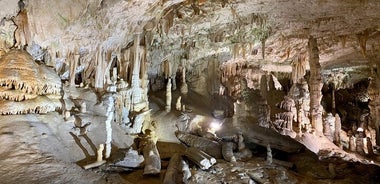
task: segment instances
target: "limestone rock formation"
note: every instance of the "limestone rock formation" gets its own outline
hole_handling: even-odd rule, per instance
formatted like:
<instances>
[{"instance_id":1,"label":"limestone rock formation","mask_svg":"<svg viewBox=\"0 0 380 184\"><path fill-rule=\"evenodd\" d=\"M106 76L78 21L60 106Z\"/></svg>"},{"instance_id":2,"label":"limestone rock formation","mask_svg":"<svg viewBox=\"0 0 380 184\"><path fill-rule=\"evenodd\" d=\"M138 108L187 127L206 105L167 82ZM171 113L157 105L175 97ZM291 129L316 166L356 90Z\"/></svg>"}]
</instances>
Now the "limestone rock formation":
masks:
<instances>
[{"instance_id":1,"label":"limestone rock formation","mask_svg":"<svg viewBox=\"0 0 380 184\"><path fill-rule=\"evenodd\" d=\"M46 113L61 108L61 104L60 100L61 96L61 81L57 74L52 69L45 66L37 64L27 52L19 50L11 50L0 58L0 83L1 87L0 96L1 99L0 104L1 114L15 114L38 113Z\"/></svg>"},{"instance_id":2,"label":"limestone rock formation","mask_svg":"<svg viewBox=\"0 0 380 184\"><path fill-rule=\"evenodd\" d=\"M114 174L110 162L95 170L105 175L101 181L87 181L91 183L118 183L126 178L134 183L154 183L136 180L160 180L167 161L161 157L156 144L157 140L183 144L198 149L188 154L198 166L209 170L190 169L179 154L174 157L167 170L165 183L180 182L180 164L186 171L181 181L197 183L271 183L293 183L330 182L347 183L378 182L375 174L362 175L362 171L379 164L380 120L380 18L380 0L315 0L239 0L123 0L0 0L0 114L47 113L43 115L13 116L0 116L4 125L0 125L0 144L8 152L2 152L0 178L3 183L40 183L47 178L44 173L46 164L39 160L66 159L64 164L86 166L97 154L98 160L91 168L114 160L122 149L138 146L141 153L131 155L140 163L139 154L145 157L145 172L134 163L133 172ZM48 178L48 183L84 183L74 176L52 169L53 176L64 179L58 181ZM214 121L220 121L218 132L198 131L199 136L192 134L196 125L210 125ZM23 162L19 155L26 158L32 155L36 164L11 165L13 161ZM146 136L139 146L136 140L144 136L141 132L154 128L156 136ZM269 165L261 158L251 158L253 152L264 155L266 146ZM216 158L223 158L234 163L215 163L203 152ZM226 141L225 136L241 132L237 141ZM350 170L345 161L366 163ZM26 127L10 129L10 122L18 122ZM42 159L29 153L30 149L41 154ZM67 132L73 125L80 133ZM173 99L177 99L176 111L172 111ZM45 118L50 120L49 124L37 124ZM316 158L329 162L308 162ZM293 167L292 158L298 169L287 172ZM50 112L62 107L62 113ZM23 148L13 155L13 148ZM310 156L301 144L315 155ZM83 177L94 171L86 170ZM141 177L142 173L155 175ZM277 156L290 160L280 161Z\"/></svg>"}]
</instances>

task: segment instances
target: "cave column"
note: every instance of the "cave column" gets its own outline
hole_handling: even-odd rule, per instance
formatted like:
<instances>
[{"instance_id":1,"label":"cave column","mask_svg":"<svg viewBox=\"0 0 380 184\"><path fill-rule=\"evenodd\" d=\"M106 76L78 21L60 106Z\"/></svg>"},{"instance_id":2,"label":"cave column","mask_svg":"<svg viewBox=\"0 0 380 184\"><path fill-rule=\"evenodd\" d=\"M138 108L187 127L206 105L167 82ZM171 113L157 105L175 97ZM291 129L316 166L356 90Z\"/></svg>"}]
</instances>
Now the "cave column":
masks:
<instances>
[{"instance_id":1,"label":"cave column","mask_svg":"<svg viewBox=\"0 0 380 184\"><path fill-rule=\"evenodd\" d=\"M139 33L135 35L134 45L135 49L133 66L131 84L132 96L131 101L132 99L132 106L133 106L132 110L137 112L144 108L145 103L143 103L143 98L144 92L142 88L141 87L140 73L141 65L141 60L140 47L139 42L140 44L140 33Z\"/></svg>"},{"instance_id":2,"label":"cave column","mask_svg":"<svg viewBox=\"0 0 380 184\"><path fill-rule=\"evenodd\" d=\"M69 55L70 63L70 75L69 73L70 80L70 84L71 86L75 86L75 80L76 70L79 60L80 55L76 53L70 53ZM77 49L75 49L74 52L76 52Z\"/></svg>"},{"instance_id":3,"label":"cave column","mask_svg":"<svg viewBox=\"0 0 380 184\"><path fill-rule=\"evenodd\" d=\"M181 83L180 92L185 95L188 93L188 86L186 82L186 60L184 59L181 60L182 64L182 79Z\"/></svg>"},{"instance_id":4,"label":"cave column","mask_svg":"<svg viewBox=\"0 0 380 184\"><path fill-rule=\"evenodd\" d=\"M368 88L368 92L371 100L369 101L369 105L371 120L369 126L375 128L376 132L376 135L373 137L376 137L376 140L372 140L372 142L373 146L378 145L376 144L380 142L380 121L379 123L380 117L380 95L379 91L380 87L380 81L379 74L377 74L373 77L375 78L371 80ZM380 67L378 65L378 70L376 71L379 71Z\"/></svg>"},{"instance_id":5,"label":"cave column","mask_svg":"<svg viewBox=\"0 0 380 184\"><path fill-rule=\"evenodd\" d=\"M311 123L313 127L316 131L318 133L323 133L322 118L322 109L323 111L321 104L322 94L321 90L323 85L322 81L321 72L321 66L319 62L319 50L317 44L317 39L310 36L308 42L309 61L310 69L310 82L309 80L310 88L310 105Z\"/></svg>"},{"instance_id":6,"label":"cave column","mask_svg":"<svg viewBox=\"0 0 380 184\"><path fill-rule=\"evenodd\" d=\"M332 114L335 115L336 111L336 106L335 93L335 89L336 89L335 85L333 85L332 90Z\"/></svg>"},{"instance_id":7,"label":"cave column","mask_svg":"<svg viewBox=\"0 0 380 184\"><path fill-rule=\"evenodd\" d=\"M270 126L268 122L270 121L270 107L269 107L267 99L268 95L268 76L270 75L264 74L261 76L260 83L260 94L261 98L259 104L259 126L269 128L269 126ZM235 112L236 115L239 112Z\"/></svg>"},{"instance_id":8,"label":"cave column","mask_svg":"<svg viewBox=\"0 0 380 184\"><path fill-rule=\"evenodd\" d=\"M172 93L172 83L171 78L169 78L167 83L166 92L166 108L165 106L166 112L170 112L171 110Z\"/></svg>"}]
</instances>

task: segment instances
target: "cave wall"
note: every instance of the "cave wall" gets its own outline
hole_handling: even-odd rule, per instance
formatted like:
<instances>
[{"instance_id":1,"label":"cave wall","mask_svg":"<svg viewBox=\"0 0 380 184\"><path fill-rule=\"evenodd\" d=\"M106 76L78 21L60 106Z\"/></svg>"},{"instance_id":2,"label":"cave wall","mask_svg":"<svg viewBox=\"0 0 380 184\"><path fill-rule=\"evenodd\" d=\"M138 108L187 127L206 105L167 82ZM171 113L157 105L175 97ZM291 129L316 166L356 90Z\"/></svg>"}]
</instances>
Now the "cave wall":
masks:
<instances>
[{"instance_id":1,"label":"cave wall","mask_svg":"<svg viewBox=\"0 0 380 184\"><path fill-rule=\"evenodd\" d=\"M4 34L0 34L0 49L6 51L12 48L25 48L33 55L42 60L48 65L54 67L62 79L68 81L72 85L76 84L75 77L80 73L83 83L101 90L111 83L111 70L116 66L120 77L131 84L133 63L137 54L140 61L140 78L149 78L150 89L163 89L169 77L176 79L173 89L181 78L178 74L181 69L186 68L186 75L190 88L201 94L207 95L215 93L220 90L220 83L231 92L240 85L232 81L230 85L225 83L221 67L241 61L247 63L247 69L254 66L268 71L283 70L291 71L289 65L300 56L305 56L307 52L308 35L313 35L317 41L319 56L322 67L348 66L358 64L378 65L378 52L380 48L378 23L376 7L380 7L380 3L372 1L364 2L353 1L349 3L326 1L315 3L301 1L297 3L268 1L231 2L219 1L212 2L175 0L171 1L123 1L109 0L61 1L55 0L13 1L1 0L0 3L8 6L0 15L5 18L1 21L0 29ZM250 88L256 88L262 74L255 71L239 74L248 79L247 84ZM349 11L360 12L361 16L347 15ZM320 13L316 7L323 7L327 10ZM371 74L377 82L379 77ZM234 74L227 73L226 79ZM136 43L141 52L136 51ZM304 14L310 11L314 14ZM241 72L238 68L235 72Z\"/></svg>"}]
</instances>

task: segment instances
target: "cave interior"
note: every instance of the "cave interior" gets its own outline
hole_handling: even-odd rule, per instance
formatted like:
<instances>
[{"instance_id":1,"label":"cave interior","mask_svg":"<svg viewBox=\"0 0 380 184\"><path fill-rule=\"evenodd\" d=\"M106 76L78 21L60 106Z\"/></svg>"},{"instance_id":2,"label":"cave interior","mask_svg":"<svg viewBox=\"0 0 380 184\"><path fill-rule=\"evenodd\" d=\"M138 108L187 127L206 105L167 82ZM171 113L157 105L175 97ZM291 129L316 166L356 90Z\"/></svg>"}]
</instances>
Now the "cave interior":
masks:
<instances>
[{"instance_id":1,"label":"cave interior","mask_svg":"<svg viewBox=\"0 0 380 184\"><path fill-rule=\"evenodd\" d=\"M0 157L0 183L213 183L380 183L380 0L314 0L280 0L74 0L0 0Z\"/></svg>"}]
</instances>

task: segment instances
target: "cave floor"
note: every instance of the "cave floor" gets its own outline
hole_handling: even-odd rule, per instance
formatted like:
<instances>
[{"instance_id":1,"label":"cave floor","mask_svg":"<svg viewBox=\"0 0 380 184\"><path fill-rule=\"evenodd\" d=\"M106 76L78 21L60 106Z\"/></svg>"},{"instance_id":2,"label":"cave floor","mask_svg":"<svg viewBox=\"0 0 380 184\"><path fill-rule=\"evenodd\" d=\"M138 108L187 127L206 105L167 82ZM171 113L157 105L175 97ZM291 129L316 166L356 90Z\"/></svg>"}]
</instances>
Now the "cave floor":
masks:
<instances>
[{"instance_id":1,"label":"cave floor","mask_svg":"<svg viewBox=\"0 0 380 184\"><path fill-rule=\"evenodd\" d=\"M161 183L171 156L175 153L180 152L183 147L174 136L175 122L180 113L174 110L170 113L166 113L162 105L163 99L159 98L160 94L152 95L151 103L152 113L152 120L157 121L158 141L157 145L162 159L162 170L159 175L147 176L142 176L142 169L120 172L107 172L104 167L88 170L84 170L80 167L95 160L96 148L105 140L105 133L103 124L105 117L97 115L94 109L80 115L85 122L93 122L86 136L77 136L77 132L73 128L73 120L64 120L62 115L56 112L40 115L36 114L22 115L0 116L0 157L0 175L1 183L150 183ZM190 169L193 175L188 183L249 183L252 177L258 179L263 183L377 183L380 179L380 169L377 165L345 161L341 159L321 159L306 148L297 153L289 154L274 150L272 155L276 158L293 163L295 167L287 168L276 164L268 165L265 160L266 156L266 148L254 145L248 145L253 152L253 158L245 162L239 161L234 165L221 159L207 171L202 171L190 163ZM193 117L199 116L198 120L203 121L213 120L210 107L208 105L208 99L190 93L184 100ZM134 138L126 135L117 125L113 125L113 153L116 155L126 148L131 147ZM87 91L80 91L89 95L75 96L88 101L88 104L96 104L90 102L91 92ZM236 124L236 120L230 119L232 125ZM229 128L225 133L235 131ZM178 94L174 93L173 100ZM236 119L243 122L248 120Z\"/></svg>"}]
</instances>

